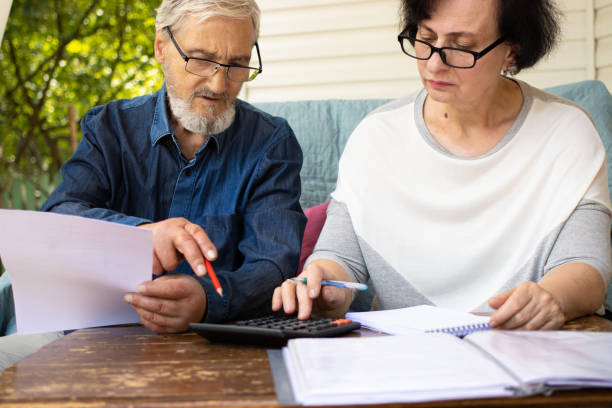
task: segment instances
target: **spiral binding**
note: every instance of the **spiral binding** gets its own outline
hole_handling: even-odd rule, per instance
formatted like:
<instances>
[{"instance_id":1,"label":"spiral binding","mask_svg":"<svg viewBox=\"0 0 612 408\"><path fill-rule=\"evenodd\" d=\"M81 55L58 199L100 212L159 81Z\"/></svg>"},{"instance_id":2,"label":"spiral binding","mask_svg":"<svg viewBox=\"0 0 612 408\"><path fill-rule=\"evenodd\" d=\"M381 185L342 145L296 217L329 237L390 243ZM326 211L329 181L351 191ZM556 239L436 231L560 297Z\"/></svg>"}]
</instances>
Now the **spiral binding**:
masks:
<instances>
[{"instance_id":1,"label":"spiral binding","mask_svg":"<svg viewBox=\"0 0 612 408\"><path fill-rule=\"evenodd\" d=\"M449 327L431 330L428 330L427 333L445 333L457 336L461 338L469 334L474 332L486 330L490 330L490 326L486 323L477 323L479 324L460 325L462 326Z\"/></svg>"}]
</instances>

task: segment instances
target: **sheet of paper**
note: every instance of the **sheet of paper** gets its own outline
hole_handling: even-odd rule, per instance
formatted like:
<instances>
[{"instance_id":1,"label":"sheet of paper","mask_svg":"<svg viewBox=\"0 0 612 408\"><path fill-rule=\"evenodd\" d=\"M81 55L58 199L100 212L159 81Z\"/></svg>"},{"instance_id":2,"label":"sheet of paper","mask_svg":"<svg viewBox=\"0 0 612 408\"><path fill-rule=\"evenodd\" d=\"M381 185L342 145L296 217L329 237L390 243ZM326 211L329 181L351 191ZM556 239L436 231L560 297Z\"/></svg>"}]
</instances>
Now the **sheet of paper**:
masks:
<instances>
[{"instance_id":1,"label":"sheet of paper","mask_svg":"<svg viewBox=\"0 0 612 408\"><path fill-rule=\"evenodd\" d=\"M598 332L552 331L503 331L493 330L470 334L464 341L472 342L496 357L495 358L515 373L525 382L533 384L539 384L544 383L556 386L579 386L612 387L612 333Z\"/></svg>"},{"instance_id":2,"label":"sheet of paper","mask_svg":"<svg viewBox=\"0 0 612 408\"><path fill-rule=\"evenodd\" d=\"M123 299L124 293L136 291L137 285L152 278L152 234L150 230L80 217L50 213L14 210L0 210L0 256L13 285L18 333L24 334L74 329L107 325L139 322L138 314Z\"/></svg>"},{"instance_id":3,"label":"sheet of paper","mask_svg":"<svg viewBox=\"0 0 612 408\"><path fill-rule=\"evenodd\" d=\"M430 330L435 330L445 328L488 323L489 317L427 305L422 305L413 307L376 311L346 313L346 317L355 321L360 322L363 326L389 334L399 335Z\"/></svg>"},{"instance_id":4,"label":"sheet of paper","mask_svg":"<svg viewBox=\"0 0 612 408\"><path fill-rule=\"evenodd\" d=\"M476 398L513 395L508 386L516 386L516 381L469 343L452 336L441 334L412 333L404 336L387 336L359 338L293 339L283 351L283 356L297 401L306 405L320 405L412 402L464 398Z\"/></svg>"}]
</instances>

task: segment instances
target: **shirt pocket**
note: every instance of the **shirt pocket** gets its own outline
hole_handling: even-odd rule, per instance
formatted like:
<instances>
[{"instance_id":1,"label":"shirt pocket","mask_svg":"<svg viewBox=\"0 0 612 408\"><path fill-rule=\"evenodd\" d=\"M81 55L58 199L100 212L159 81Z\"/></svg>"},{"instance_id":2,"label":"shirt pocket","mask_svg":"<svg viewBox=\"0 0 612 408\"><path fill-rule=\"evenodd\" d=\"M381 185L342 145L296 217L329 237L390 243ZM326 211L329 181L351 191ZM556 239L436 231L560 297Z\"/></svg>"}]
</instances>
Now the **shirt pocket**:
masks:
<instances>
[{"instance_id":1,"label":"shirt pocket","mask_svg":"<svg viewBox=\"0 0 612 408\"><path fill-rule=\"evenodd\" d=\"M237 214L223 214L219 215L212 215L204 216L199 223L207 234L217 249L218 253L218 258L214 264L230 269L235 269L243 263L244 257L239 250L239 243L245 238L244 223L244 216Z\"/></svg>"}]
</instances>

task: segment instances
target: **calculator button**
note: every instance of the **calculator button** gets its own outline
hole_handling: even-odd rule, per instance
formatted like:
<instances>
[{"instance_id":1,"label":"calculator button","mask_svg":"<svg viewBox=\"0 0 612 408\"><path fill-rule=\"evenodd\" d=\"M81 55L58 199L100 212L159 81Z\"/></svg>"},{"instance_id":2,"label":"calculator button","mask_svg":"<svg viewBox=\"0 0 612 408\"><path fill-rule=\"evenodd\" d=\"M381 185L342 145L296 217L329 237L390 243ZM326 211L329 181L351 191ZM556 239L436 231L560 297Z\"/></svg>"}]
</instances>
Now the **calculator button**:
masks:
<instances>
[{"instance_id":1,"label":"calculator button","mask_svg":"<svg viewBox=\"0 0 612 408\"><path fill-rule=\"evenodd\" d=\"M348 324L352 322L352 320L346 319L338 319L332 322L331 323L338 326Z\"/></svg>"}]
</instances>

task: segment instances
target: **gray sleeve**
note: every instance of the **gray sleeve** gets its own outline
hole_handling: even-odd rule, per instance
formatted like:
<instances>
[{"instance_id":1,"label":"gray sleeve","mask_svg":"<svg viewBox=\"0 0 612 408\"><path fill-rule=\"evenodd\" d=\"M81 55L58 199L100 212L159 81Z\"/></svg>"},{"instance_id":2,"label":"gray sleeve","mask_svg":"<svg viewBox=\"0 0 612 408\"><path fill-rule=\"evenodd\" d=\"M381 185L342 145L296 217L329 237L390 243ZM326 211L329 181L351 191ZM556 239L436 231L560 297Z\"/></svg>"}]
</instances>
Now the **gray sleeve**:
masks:
<instances>
[{"instance_id":1,"label":"gray sleeve","mask_svg":"<svg viewBox=\"0 0 612 408\"><path fill-rule=\"evenodd\" d=\"M317 259L328 259L337 262L346 270L353 281L364 283L368 281L369 275L356 234L353 228L352 222L346 206L344 203L332 199L327 209L327 215L325 223L312 254L307 260L305 265Z\"/></svg>"},{"instance_id":2,"label":"gray sleeve","mask_svg":"<svg viewBox=\"0 0 612 408\"><path fill-rule=\"evenodd\" d=\"M570 216L561 230L555 242L545 265L545 273L556 267L569 262L581 262L590 265L598 270L607 286L610 282L612 273L611 230L610 226L611 216L610 211L601 203L590 200L582 200Z\"/></svg>"}]
</instances>

